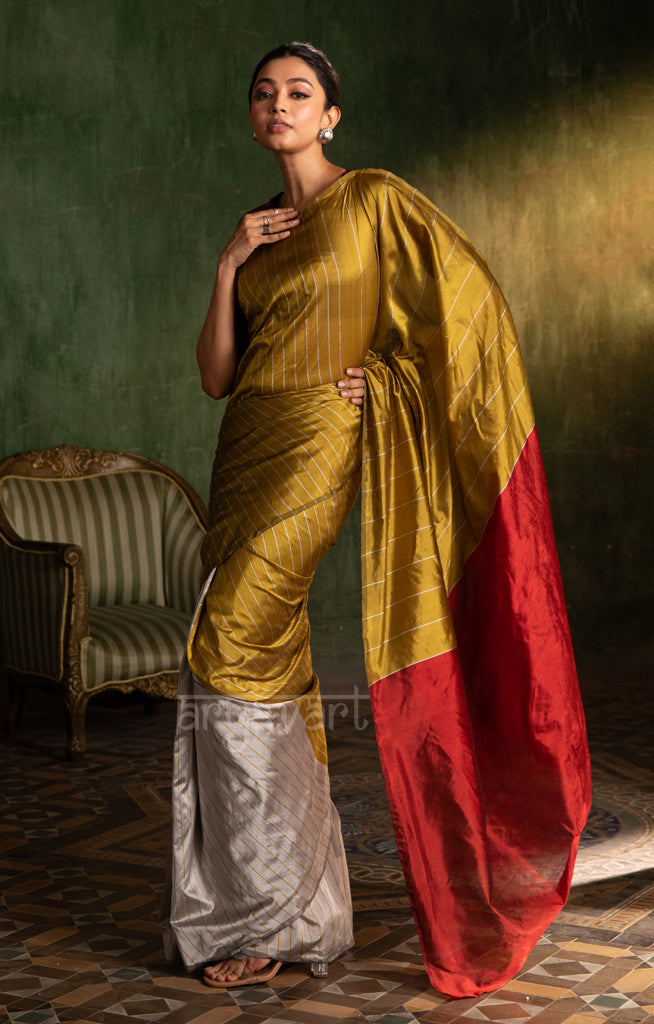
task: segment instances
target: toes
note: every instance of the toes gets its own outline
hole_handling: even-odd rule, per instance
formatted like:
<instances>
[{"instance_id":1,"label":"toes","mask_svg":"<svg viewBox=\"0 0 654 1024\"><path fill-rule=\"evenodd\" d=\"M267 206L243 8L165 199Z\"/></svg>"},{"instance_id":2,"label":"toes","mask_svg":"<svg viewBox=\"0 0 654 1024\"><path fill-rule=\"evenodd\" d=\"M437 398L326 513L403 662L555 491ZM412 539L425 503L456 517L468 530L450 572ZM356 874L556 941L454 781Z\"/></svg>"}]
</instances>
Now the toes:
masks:
<instances>
[{"instance_id":1,"label":"toes","mask_svg":"<svg viewBox=\"0 0 654 1024\"><path fill-rule=\"evenodd\" d=\"M214 981L229 981L236 980L240 977L243 970L243 962L229 960L208 966L204 971L205 976Z\"/></svg>"},{"instance_id":2,"label":"toes","mask_svg":"<svg viewBox=\"0 0 654 1024\"><path fill-rule=\"evenodd\" d=\"M248 957L242 960L227 960L207 966L204 970L205 977L214 982L234 982L242 978L246 979L268 967L271 962L269 959L264 959Z\"/></svg>"}]
</instances>

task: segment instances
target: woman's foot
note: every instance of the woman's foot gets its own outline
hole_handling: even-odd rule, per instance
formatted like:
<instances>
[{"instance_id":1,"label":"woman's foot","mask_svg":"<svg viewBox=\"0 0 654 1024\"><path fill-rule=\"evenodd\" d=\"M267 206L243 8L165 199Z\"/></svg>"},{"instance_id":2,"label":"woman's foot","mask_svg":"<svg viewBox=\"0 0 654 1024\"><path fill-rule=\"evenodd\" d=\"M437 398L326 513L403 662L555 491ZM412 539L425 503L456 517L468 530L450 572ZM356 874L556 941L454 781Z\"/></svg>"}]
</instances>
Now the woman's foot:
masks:
<instances>
[{"instance_id":1,"label":"woman's foot","mask_svg":"<svg viewBox=\"0 0 654 1024\"><path fill-rule=\"evenodd\" d=\"M279 963L266 958L246 957L242 959L233 958L218 962L205 968L203 976L204 982L209 986L218 988L263 983L273 978L280 967Z\"/></svg>"}]
</instances>

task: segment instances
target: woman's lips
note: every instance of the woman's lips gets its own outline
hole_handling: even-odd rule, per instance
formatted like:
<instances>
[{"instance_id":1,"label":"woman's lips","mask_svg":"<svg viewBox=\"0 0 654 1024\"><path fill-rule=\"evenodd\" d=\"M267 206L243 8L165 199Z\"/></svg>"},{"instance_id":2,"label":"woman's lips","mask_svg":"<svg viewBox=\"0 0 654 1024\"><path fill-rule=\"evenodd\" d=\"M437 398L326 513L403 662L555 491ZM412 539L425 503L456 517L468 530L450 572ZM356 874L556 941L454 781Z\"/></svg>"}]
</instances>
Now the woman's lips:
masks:
<instances>
[{"instance_id":1,"label":"woman's lips","mask_svg":"<svg viewBox=\"0 0 654 1024\"><path fill-rule=\"evenodd\" d=\"M268 130L272 133L277 133L282 132L289 129L291 127L285 123L281 122L275 122L270 125Z\"/></svg>"}]
</instances>

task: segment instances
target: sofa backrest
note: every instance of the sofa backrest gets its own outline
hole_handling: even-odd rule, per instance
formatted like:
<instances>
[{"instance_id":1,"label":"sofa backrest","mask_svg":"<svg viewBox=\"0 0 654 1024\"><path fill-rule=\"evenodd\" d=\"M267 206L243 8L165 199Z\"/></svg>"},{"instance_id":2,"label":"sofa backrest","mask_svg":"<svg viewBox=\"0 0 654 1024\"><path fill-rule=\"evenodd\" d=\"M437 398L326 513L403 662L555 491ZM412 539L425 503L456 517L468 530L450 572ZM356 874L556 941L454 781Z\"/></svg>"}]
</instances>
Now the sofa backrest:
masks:
<instances>
[{"instance_id":1,"label":"sofa backrest","mask_svg":"<svg viewBox=\"0 0 654 1024\"><path fill-rule=\"evenodd\" d=\"M166 479L168 486L165 497L163 528L163 547L166 605L190 613L194 610L199 594L203 576L200 552L205 533L204 529L198 521L185 494L170 481Z\"/></svg>"},{"instance_id":2,"label":"sofa backrest","mask_svg":"<svg viewBox=\"0 0 654 1024\"><path fill-rule=\"evenodd\" d=\"M168 605L190 611L199 588L200 578L199 548L203 533L183 492L171 479L155 472L137 470L66 479L7 477L1 483L0 498L4 512L15 531L23 538L77 544L84 550L89 584L89 602L91 606L138 604Z\"/></svg>"}]
</instances>

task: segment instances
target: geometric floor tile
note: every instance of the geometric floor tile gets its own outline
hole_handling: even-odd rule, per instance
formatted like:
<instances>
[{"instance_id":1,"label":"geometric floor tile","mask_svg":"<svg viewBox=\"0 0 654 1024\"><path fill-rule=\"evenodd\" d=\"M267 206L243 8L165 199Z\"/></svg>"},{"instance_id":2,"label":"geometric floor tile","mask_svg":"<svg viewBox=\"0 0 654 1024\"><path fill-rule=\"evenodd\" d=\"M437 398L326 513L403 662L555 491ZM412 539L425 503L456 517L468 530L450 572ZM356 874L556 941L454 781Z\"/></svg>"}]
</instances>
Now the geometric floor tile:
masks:
<instances>
[{"instance_id":1,"label":"geometric floor tile","mask_svg":"<svg viewBox=\"0 0 654 1024\"><path fill-rule=\"evenodd\" d=\"M149 981L151 976L148 971L140 967L124 967L120 968L103 969L103 973L108 981L117 984L121 984L125 982L144 981Z\"/></svg>"},{"instance_id":2,"label":"geometric floor tile","mask_svg":"<svg viewBox=\"0 0 654 1024\"><path fill-rule=\"evenodd\" d=\"M132 996L122 1002L111 1005L105 1008L105 1014L114 1013L141 1020L154 1021L162 1020L169 1016L172 1011L184 1009L184 1003L143 994Z\"/></svg>"},{"instance_id":3,"label":"geometric floor tile","mask_svg":"<svg viewBox=\"0 0 654 1024\"><path fill-rule=\"evenodd\" d=\"M367 1019L375 1024L409 1024L418 1020L414 1015L406 1011L399 1011L387 1013L380 1015L370 1015Z\"/></svg>"},{"instance_id":4,"label":"geometric floor tile","mask_svg":"<svg viewBox=\"0 0 654 1024\"><path fill-rule=\"evenodd\" d=\"M1 989L3 996L12 995L18 995L23 996L47 991L46 990L50 987L57 984L57 979L39 976L37 973L29 974L25 972L20 973L6 974L2 977Z\"/></svg>"},{"instance_id":5,"label":"geometric floor tile","mask_svg":"<svg viewBox=\"0 0 654 1024\"><path fill-rule=\"evenodd\" d=\"M16 1024L59 1024L60 1019L56 1013L50 1008L44 1009L9 1012L5 1020L12 1022L16 1022Z\"/></svg>"},{"instance_id":6,"label":"geometric floor tile","mask_svg":"<svg viewBox=\"0 0 654 1024\"><path fill-rule=\"evenodd\" d=\"M608 1014L618 1010L633 1010L640 1011L641 1007L636 1003L627 997L618 993L612 993L606 992L599 995L582 996L585 1002L593 1009L600 1012Z\"/></svg>"},{"instance_id":7,"label":"geometric floor tile","mask_svg":"<svg viewBox=\"0 0 654 1024\"><path fill-rule=\"evenodd\" d=\"M428 985L394 840L372 728L356 728L335 714L328 735L332 794L342 819L355 911L356 946L331 967L327 978L312 978L305 966L288 966L267 985L220 992L206 988L197 977L165 964L158 922L168 840L170 771L175 722L175 705L163 703L155 715L145 717L137 705L89 707L86 763L65 763L59 706L46 694L29 703L15 745L0 752L0 1019L25 1024L121 1024L150 1021L168 1024L331 1024L337 1020L385 1024L503 1022L534 1024L634 1024L654 1019L654 703L651 699L652 680L635 654L632 667L621 651L612 665L610 656L580 666L596 780L594 811L584 836L570 900L532 952L522 972L501 990L476 999L450 1000Z\"/></svg>"},{"instance_id":8,"label":"geometric floor tile","mask_svg":"<svg viewBox=\"0 0 654 1024\"><path fill-rule=\"evenodd\" d=\"M26 960L29 961L30 959L29 953L21 946L8 946L3 949L0 949L0 963L5 962L13 962Z\"/></svg>"},{"instance_id":9,"label":"geometric floor tile","mask_svg":"<svg viewBox=\"0 0 654 1024\"><path fill-rule=\"evenodd\" d=\"M502 1021L515 1022L529 1021L542 1010L541 1006L533 1005L528 1002L508 1002L488 996L480 1005L464 1012L461 1017L466 1020L476 1020L490 1022L498 1022Z\"/></svg>"}]
</instances>

